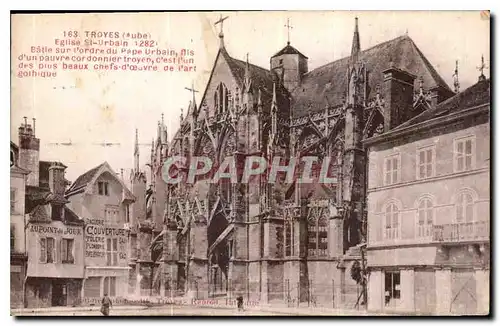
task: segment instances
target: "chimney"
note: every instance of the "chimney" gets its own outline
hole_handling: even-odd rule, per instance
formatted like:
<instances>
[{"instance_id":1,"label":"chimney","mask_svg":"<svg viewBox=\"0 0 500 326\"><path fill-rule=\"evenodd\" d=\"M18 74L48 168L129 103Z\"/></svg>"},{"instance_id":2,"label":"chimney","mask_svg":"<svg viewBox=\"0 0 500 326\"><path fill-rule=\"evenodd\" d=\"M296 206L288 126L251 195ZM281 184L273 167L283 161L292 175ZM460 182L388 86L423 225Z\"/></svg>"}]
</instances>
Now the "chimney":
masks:
<instances>
[{"instance_id":1,"label":"chimney","mask_svg":"<svg viewBox=\"0 0 500 326\"><path fill-rule=\"evenodd\" d=\"M64 196L67 184L65 178L65 170L67 167L63 164L59 162L53 162L49 168L49 187L51 192L56 195Z\"/></svg>"},{"instance_id":2,"label":"chimney","mask_svg":"<svg viewBox=\"0 0 500 326\"><path fill-rule=\"evenodd\" d=\"M22 123L18 130L19 142L19 166L31 172L30 173L27 178L27 185L32 186L39 186L39 155L40 139L36 138L34 129L31 125L27 123L27 117L24 117L24 123ZM33 119L33 123L35 123L35 119Z\"/></svg>"},{"instance_id":3,"label":"chimney","mask_svg":"<svg viewBox=\"0 0 500 326\"><path fill-rule=\"evenodd\" d=\"M432 108L434 108L440 103L445 100L454 95L454 93L449 90L447 90L440 86L436 86L430 89L429 90L429 91L431 95L431 104Z\"/></svg>"},{"instance_id":4,"label":"chimney","mask_svg":"<svg viewBox=\"0 0 500 326\"><path fill-rule=\"evenodd\" d=\"M390 67L382 72L384 80L382 90L382 95L385 101L384 116L384 132L389 131L409 119L411 111L413 105L414 85L415 76L407 72L394 67L393 63L391 62Z\"/></svg>"}]
</instances>

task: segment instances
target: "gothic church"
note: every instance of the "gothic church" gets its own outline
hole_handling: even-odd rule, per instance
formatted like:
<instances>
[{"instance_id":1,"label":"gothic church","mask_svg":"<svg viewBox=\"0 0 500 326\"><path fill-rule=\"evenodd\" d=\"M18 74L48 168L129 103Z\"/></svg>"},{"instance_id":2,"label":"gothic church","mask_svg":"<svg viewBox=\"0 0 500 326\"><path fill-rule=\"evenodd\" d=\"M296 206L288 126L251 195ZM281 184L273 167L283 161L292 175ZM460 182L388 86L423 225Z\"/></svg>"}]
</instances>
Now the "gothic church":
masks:
<instances>
[{"instance_id":1,"label":"gothic church","mask_svg":"<svg viewBox=\"0 0 500 326\"><path fill-rule=\"evenodd\" d=\"M185 296L192 298L235 298L239 296L262 304L276 302L316 302L338 307L353 305L359 301L359 286L351 276L351 265L362 263L365 238L365 195L368 159L362 145L363 139L392 129L455 94L436 71L407 34L365 50L361 49L356 17L351 55L309 71L308 58L289 43L270 58L270 68L266 69L231 57L225 47L222 27L220 33L220 47L200 104L193 98L177 132L170 143L163 119L158 124L157 138L153 142L148 172L140 171L138 145L136 132L135 166L131 175L132 189L137 201L133 204L130 241L132 252L130 279L130 292L144 295ZM257 177L248 184L236 183L223 179L217 184L209 183L210 175L197 177L195 184L166 185L162 177L162 165L166 158L173 156L209 156L215 165L231 155L240 165L248 155L264 156L269 163L273 157L331 156L329 172L338 182L326 185L315 182L307 184L285 183L269 184ZM186 166L177 171L182 175L189 171Z\"/></svg>"}]
</instances>

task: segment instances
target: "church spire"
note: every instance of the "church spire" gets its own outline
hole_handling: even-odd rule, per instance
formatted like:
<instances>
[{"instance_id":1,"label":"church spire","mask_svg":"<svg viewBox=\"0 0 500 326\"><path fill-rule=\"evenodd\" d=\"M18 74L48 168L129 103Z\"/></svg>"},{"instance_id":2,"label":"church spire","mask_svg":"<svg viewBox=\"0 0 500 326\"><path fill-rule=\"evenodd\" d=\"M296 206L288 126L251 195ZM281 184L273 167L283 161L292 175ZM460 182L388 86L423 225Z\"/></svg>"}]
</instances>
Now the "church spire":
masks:
<instances>
[{"instance_id":1,"label":"church spire","mask_svg":"<svg viewBox=\"0 0 500 326\"><path fill-rule=\"evenodd\" d=\"M454 89L455 93L459 93L460 89L459 77L458 72L458 60L456 60L456 67L453 75L454 79Z\"/></svg>"},{"instance_id":2,"label":"church spire","mask_svg":"<svg viewBox=\"0 0 500 326\"><path fill-rule=\"evenodd\" d=\"M273 95L271 108L272 126L272 133L275 137L276 136L277 130L277 107L276 88L276 83L273 82Z\"/></svg>"},{"instance_id":3,"label":"church spire","mask_svg":"<svg viewBox=\"0 0 500 326\"><path fill-rule=\"evenodd\" d=\"M259 87L258 93L257 106L258 110L258 114L261 115L262 113L262 105L263 107L262 101L262 97L261 90Z\"/></svg>"},{"instance_id":4,"label":"church spire","mask_svg":"<svg viewBox=\"0 0 500 326\"><path fill-rule=\"evenodd\" d=\"M247 52L246 57L245 75L244 78L245 90L247 93L250 92L251 88L251 81L252 83L251 77L249 59L249 55Z\"/></svg>"},{"instance_id":5,"label":"church spire","mask_svg":"<svg viewBox=\"0 0 500 326\"><path fill-rule=\"evenodd\" d=\"M353 38L351 53L351 59L352 63L356 63L358 60L360 49L360 42L358 26L358 19L356 16L355 21L355 28Z\"/></svg>"},{"instance_id":6,"label":"church spire","mask_svg":"<svg viewBox=\"0 0 500 326\"><path fill-rule=\"evenodd\" d=\"M134 164L135 172L138 172L139 170L139 152L138 133L138 129L136 128L135 132L135 136L134 153Z\"/></svg>"}]
</instances>

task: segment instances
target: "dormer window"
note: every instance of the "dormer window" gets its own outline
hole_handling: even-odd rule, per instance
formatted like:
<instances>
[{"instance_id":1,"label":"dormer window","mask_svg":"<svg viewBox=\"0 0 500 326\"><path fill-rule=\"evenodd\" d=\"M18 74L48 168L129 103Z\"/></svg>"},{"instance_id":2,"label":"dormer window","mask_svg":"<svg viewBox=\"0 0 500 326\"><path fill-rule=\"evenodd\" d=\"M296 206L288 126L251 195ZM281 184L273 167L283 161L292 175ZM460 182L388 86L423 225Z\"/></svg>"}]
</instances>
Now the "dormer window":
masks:
<instances>
[{"instance_id":1,"label":"dormer window","mask_svg":"<svg viewBox=\"0 0 500 326\"><path fill-rule=\"evenodd\" d=\"M228 108L228 90L226 86L222 83L221 82L218 86L214 95L214 104L215 110L217 114L226 112Z\"/></svg>"},{"instance_id":2,"label":"dormer window","mask_svg":"<svg viewBox=\"0 0 500 326\"><path fill-rule=\"evenodd\" d=\"M52 207L52 220L57 221L59 221L63 219L63 209L62 205L53 204Z\"/></svg>"}]
</instances>

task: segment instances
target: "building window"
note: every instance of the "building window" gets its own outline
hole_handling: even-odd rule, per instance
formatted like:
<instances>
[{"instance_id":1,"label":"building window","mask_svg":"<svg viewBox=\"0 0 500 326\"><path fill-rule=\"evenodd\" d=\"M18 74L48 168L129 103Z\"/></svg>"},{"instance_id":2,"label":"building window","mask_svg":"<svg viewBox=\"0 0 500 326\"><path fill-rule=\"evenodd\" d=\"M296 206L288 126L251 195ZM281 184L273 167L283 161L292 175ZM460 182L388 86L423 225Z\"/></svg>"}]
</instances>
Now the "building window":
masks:
<instances>
[{"instance_id":1,"label":"building window","mask_svg":"<svg viewBox=\"0 0 500 326\"><path fill-rule=\"evenodd\" d=\"M282 65L283 63L283 59L279 59L279 65Z\"/></svg>"},{"instance_id":2,"label":"building window","mask_svg":"<svg viewBox=\"0 0 500 326\"><path fill-rule=\"evenodd\" d=\"M103 292L104 294L108 294L108 296L112 297L116 296L116 277L105 277L104 280L103 288Z\"/></svg>"},{"instance_id":3,"label":"building window","mask_svg":"<svg viewBox=\"0 0 500 326\"><path fill-rule=\"evenodd\" d=\"M429 198L425 198L420 200L418 206L417 214L418 218L418 223L417 227L418 231L418 238L427 238L432 236L432 231L434 216L433 203Z\"/></svg>"},{"instance_id":4,"label":"building window","mask_svg":"<svg viewBox=\"0 0 500 326\"><path fill-rule=\"evenodd\" d=\"M105 221L113 223L118 223L119 221L119 207L117 206L106 206L105 209Z\"/></svg>"},{"instance_id":5,"label":"building window","mask_svg":"<svg viewBox=\"0 0 500 326\"><path fill-rule=\"evenodd\" d=\"M62 263L72 264L74 263L73 248L74 244L74 240L72 239L61 239L61 257Z\"/></svg>"},{"instance_id":6,"label":"building window","mask_svg":"<svg viewBox=\"0 0 500 326\"><path fill-rule=\"evenodd\" d=\"M130 223L130 209L128 204L126 205L125 206L125 211L126 223Z\"/></svg>"},{"instance_id":7,"label":"building window","mask_svg":"<svg viewBox=\"0 0 500 326\"><path fill-rule=\"evenodd\" d=\"M52 220L58 221L62 220L62 215L63 209L62 205L58 205L54 204L51 206L52 210Z\"/></svg>"},{"instance_id":8,"label":"building window","mask_svg":"<svg viewBox=\"0 0 500 326\"><path fill-rule=\"evenodd\" d=\"M328 222L325 215L323 214L324 210L319 208L310 208L310 216L308 220L308 256L313 257L324 257L328 255L327 248L328 250Z\"/></svg>"},{"instance_id":9,"label":"building window","mask_svg":"<svg viewBox=\"0 0 500 326\"><path fill-rule=\"evenodd\" d=\"M395 203L391 203L386 206L385 211L385 231L384 235L386 240L394 240L399 238L399 210Z\"/></svg>"},{"instance_id":10,"label":"building window","mask_svg":"<svg viewBox=\"0 0 500 326\"><path fill-rule=\"evenodd\" d=\"M398 305L401 297L400 284L400 271L396 272L385 272L385 284L384 288L385 292L385 306L391 306L393 307Z\"/></svg>"},{"instance_id":11,"label":"building window","mask_svg":"<svg viewBox=\"0 0 500 326\"><path fill-rule=\"evenodd\" d=\"M117 264L117 257L118 255L117 247L118 242L116 237L112 239L108 238L106 242L107 263L108 266L116 266Z\"/></svg>"},{"instance_id":12,"label":"building window","mask_svg":"<svg viewBox=\"0 0 500 326\"><path fill-rule=\"evenodd\" d=\"M285 222L284 235L285 250L284 255L285 257L289 257L293 255L293 234L292 232L293 228L293 224L290 220L286 220Z\"/></svg>"},{"instance_id":13,"label":"building window","mask_svg":"<svg viewBox=\"0 0 500 326\"><path fill-rule=\"evenodd\" d=\"M222 113L228 110L228 90L226 86L222 83L220 83L217 88L214 96L214 100L215 108L217 113Z\"/></svg>"},{"instance_id":14,"label":"building window","mask_svg":"<svg viewBox=\"0 0 500 326\"><path fill-rule=\"evenodd\" d=\"M98 194L101 195L105 196L109 196L109 186L108 182L100 181L98 183Z\"/></svg>"},{"instance_id":15,"label":"building window","mask_svg":"<svg viewBox=\"0 0 500 326\"><path fill-rule=\"evenodd\" d=\"M11 150L10 153L10 165L11 167L16 164L15 160L15 156L14 151Z\"/></svg>"},{"instance_id":16,"label":"building window","mask_svg":"<svg viewBox=\"0 0 500 326\"><path fill-rule=\"evenodd\" d=\"M99 277L89 277L85 280L84 285L84 296L87 297L92 298L90 297L95 297L99 298L101 296L100 294L101 278Z\"/></svg>"},{"instance_id":17,"label":"building window","mask_svg":"<svg viewBox=\"0 0 500 326\"><path fill-rule=\"evenodd\" d=\"M398 153L397 155L393 155L389 157L385 158L384 169L384 185L391 185L399 182L400 176L400 156Z\"/></svg>"},{"instance_id":18,"label":"building window","mask_svg":"<svg viewBox=\"0 0 500 326\"><path fill-rule=\"evenodd\" d=\"M456 223L468 223L473 222L474 218L474 203L472 195L468 192L463 192L458 195L456 205Z\"/></svg>"},{"instance_id":19,"label":"building window","mask_svg":"<svg viewBox=\"0 0 500 326\"><path fill-rule=\"evenodd\" d=\"M219 180L221 198L228 203L231 203L232 199L232 184L230 179L226 178L223 178Z\"/></svg>"},{"instance_id":20,"label":"building window","mask_svg":"<svg viewBox=\"0 0 500 326\"><path fill-rule=\"evenodd\" d=\"M11 252L14 252L15 250L15 225L13 224L11 224L10 229L10 244Z\"/></svg>"},{"instance_id":21,"label":"building window","mask_svg":"<svg viewBox=\"0 0 500 326\"><path fill-rule=\"evenodd\" d=\"M11 213L15 213L16 195L16 189L12 188L10 190L10 207Z\"/></svg>"},{"instance_id":22,"label":"building window","mask_svg":"<svg viewBox=\"0 0 500 326\"><path fill-rule=\"evenodd\" d=\"M53 238L47 237L49 238L40 238L40 262L43 263L55 263L55 256L56 252L55 247L55 239Z\"/></svg>"},{"instance_id":23,"label":"building window","mask_svg":"<svg viewBox=\"0 0 500 326\"><path fill-rule=\"evenodd\" d=\"M428 147L417 150L417 179L421 179L428 178L434 176L435 172L435 148L433 145L432 147Z\"/></svg>"},{"instance_id":24,"label":"building window","mask_svg":"<svg viewBox=\"0 0 500 326\"><path fill-rule=\"evenodd\" d=\"M473 137L469 137L465 138L454 140L454 172L461 172L470 170L474 168L474 161L475 143Z\"/></svg>"}]
</instances>

